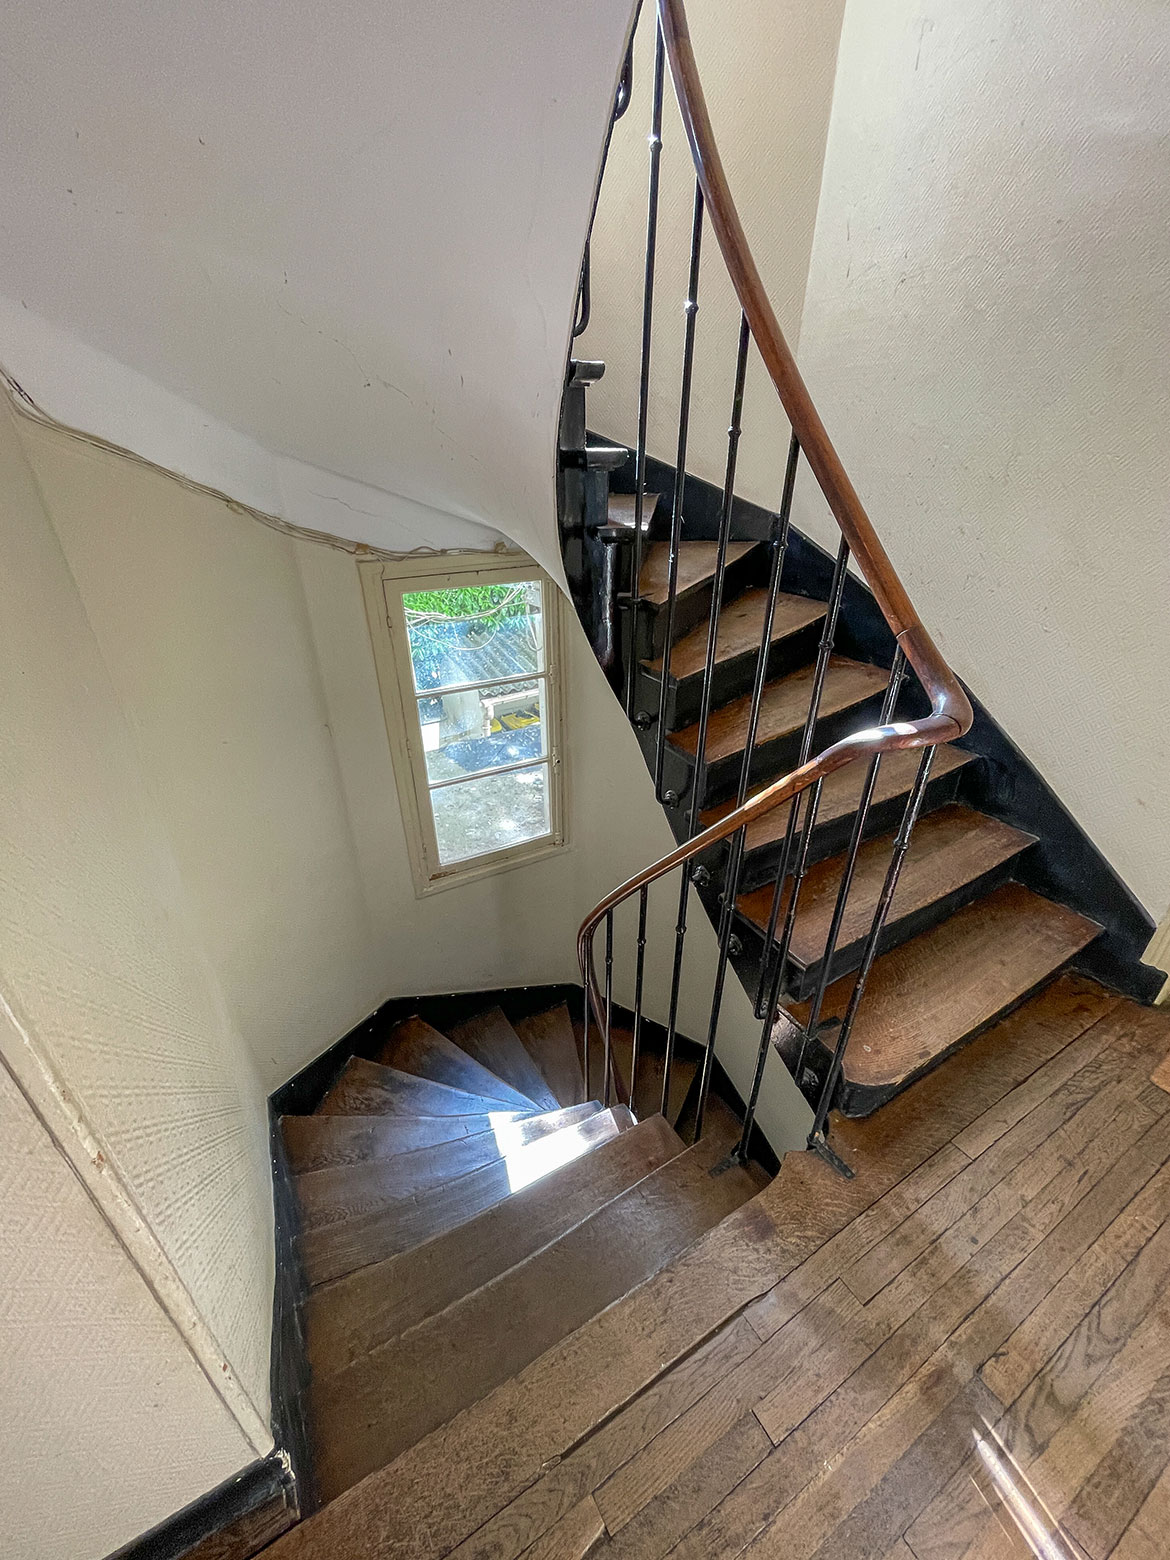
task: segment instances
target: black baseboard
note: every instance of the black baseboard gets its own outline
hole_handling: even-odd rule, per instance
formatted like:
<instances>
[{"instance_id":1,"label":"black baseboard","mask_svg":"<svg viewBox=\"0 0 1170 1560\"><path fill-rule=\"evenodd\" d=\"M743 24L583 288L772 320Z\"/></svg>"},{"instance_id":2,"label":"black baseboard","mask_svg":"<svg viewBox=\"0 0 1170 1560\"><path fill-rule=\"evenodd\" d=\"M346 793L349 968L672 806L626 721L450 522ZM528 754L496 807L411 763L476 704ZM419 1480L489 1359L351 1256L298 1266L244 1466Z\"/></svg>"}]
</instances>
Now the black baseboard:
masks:
<instances>
[{"instance_id":1,"label":"black baseboard","mask_svg":"<svg viewBox=\"0 0 1170 1560\"><path fill-rule=\"evenodd\" d=\"M214 1560L246 1560L297 1520L298 1510L292 1478L282 1459L276 1453L250 1466L111 1555L106 1560L202 1560L201 1546L208 1545L207 1560L212 1560L211 1541L214 1541Z\"/></svg>"},{"instance_id":2,"label":"black baseboard","mask_svg":"<svg viewBox=\"0 0 1170 1560\"><path fill-rule=\"evenodd\" d=\"M274 1120L283 1115L312 1113L350 1057L373 1059L384 1043L389 1030L400 1020L417 1014L440 1030L486 1007L498 1004L511 1019L567 1001L571 1011L580 1011L581 989L577 984L548 985L502 988L479 992L437 994L392 998L285 1082L269 1098Z\"/></svg>"}]
</instances>

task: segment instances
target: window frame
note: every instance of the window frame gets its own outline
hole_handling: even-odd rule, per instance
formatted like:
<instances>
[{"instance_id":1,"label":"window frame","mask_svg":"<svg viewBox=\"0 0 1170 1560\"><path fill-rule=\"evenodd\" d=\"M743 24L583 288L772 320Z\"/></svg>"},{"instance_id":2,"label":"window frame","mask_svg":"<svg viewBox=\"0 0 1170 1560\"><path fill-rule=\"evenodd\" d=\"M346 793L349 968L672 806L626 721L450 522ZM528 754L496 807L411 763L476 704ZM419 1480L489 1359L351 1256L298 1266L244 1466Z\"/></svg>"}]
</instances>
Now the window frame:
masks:
<instances>
[{"instance_id":1,"label":"window frame","mask_svg":"<svg viewBox=\"0 0 1170 1560\"><path fill-rule=\"evenodd\" d=\"M362 559L358 564L416 897L420 898L545 858L566 848L563 746L563 646L561 593L553 581L527 554L511 552L449 554L403 559ZM530 763L547 763L550 833L445 866L440 861L430 797L431 785L427 771L408 634L402 599L409 592L534 580L541 585L545 668L531 674L533 680L544 679L543 725L546 754Z\"/></svg>"}]
</instances>

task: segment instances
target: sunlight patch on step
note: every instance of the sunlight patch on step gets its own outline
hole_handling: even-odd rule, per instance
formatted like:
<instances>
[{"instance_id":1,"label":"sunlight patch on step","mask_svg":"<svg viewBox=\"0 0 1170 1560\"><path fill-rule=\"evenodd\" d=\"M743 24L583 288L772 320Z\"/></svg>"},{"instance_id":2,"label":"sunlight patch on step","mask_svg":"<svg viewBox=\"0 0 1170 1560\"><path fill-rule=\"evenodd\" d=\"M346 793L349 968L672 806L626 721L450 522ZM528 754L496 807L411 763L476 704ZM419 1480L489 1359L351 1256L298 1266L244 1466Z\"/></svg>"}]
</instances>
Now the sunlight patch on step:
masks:
<instances>
[{"instance_id":1,"label":"sunlight patch on step","mask_svg":"<svg viewBox=\"0 0 1170 1560\"><path fill-rule=\"evenodd\" d=\"M524 1120L492 1113L492 1129L507 1171L510 1192L518 1191L587 1152L597 1144L595 1136L585 1134L573 1126L564 1127L532 1142L523 1142Z\"/></svg>"}]
</instances>

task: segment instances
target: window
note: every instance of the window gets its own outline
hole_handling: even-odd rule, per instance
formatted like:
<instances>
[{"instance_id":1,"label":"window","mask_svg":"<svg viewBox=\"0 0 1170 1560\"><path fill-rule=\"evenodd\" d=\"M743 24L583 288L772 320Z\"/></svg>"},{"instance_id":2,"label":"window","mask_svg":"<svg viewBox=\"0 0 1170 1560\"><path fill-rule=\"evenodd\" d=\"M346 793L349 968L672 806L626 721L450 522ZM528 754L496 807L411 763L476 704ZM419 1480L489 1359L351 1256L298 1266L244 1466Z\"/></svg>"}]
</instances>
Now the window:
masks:
<instances>
[{"instance_id":1,"label":"window","mask_svg":"<svg viewBox=\"0 0 1170 1560\"><path fill-rule=\"evenodd\" d=\"M360 564L396 770L418 888L423 892L548 852L562 844L559 752L557 591L533 564L520 556L461 555L444 558L440 574L433 559Z\"/></svg>"}]
</instances>

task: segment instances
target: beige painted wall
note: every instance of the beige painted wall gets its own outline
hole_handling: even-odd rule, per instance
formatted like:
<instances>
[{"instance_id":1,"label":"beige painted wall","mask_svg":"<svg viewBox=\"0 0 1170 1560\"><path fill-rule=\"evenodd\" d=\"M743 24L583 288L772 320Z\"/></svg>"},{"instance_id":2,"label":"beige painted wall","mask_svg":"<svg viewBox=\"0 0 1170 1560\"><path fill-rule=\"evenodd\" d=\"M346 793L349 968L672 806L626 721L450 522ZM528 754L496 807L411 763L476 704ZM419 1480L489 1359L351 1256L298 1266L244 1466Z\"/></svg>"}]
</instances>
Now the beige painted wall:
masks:
<instances>
[{"instance_id":1,"label":"beige painted wall","mask_svg":"<svg viewBox=\"0 0 1170 1560\"><path fill-rule=\"evenodd\" d=\"M1164 341L1170 306L1170 205L1166 177L1170 10L1139 0L1104 7L1087 0L1019 6L1007 0L968 0L928 11L913 0L848 4L820 210L801 333L801 360L812 390L879 531L940 645L1157 920L1170 900L1170 758L1165 703L1170 680L1170 533L1168 529L1170 364ZM824 531L824 511L806 491L798 522Z\"/></svg>"},{"instance_id":2,"label":"beige painted wall","mask_svg":"<svg viewBox=\"0 0 1170 1560\"><path fill-rule=\"evenodd\" d=\"M231 1475L255 1454L74 1173L0 1064L0 1269L4 1274L0 1316L0 1496L5 1560L99 1560Z\"/></svg>"},{"instance_id":3,"label":"beige painted wall","mask_svg":"<svg viewBox=\"0 0 1170 1560\"><path fill-rule=\"evenodd\" d=\"M566 612L568 848L552 857L423 899L415 897L356 562L349 552L290 536L123 456L7 412L0 427L0 674L6 719L0 732L0 991L14 1018L0 1046L70 1157L201 1358L207 1403L193 1422L192 1494L248 1459L248 1448L208 1379L237 1391L230 1411L250 1410L251 1452L264 1451L272 1264L265 1094L391 996L577 979L574 933L585 912L614 884L673 845L636 744L575 620ZM714 937L696 906L680 1018L684 1032L704 1036ZM739 1086L747 1088L759 1030L737 985L725 1002L720 1054ZM665 1018L676 889L655 895L647 988L650 1014ZM760 1119L779 1148L799 1142L807 1112L778 1065L766 1081ZM117 1413L120 1399L105 1385L107 1339L95 1334L92 1385L100 1412ZM633 927L619 941L617 994L632 996ZM46 1439L62 1413L61 1383L45 1382ZM164 1387L151 1412L184 1412L182 1393ZM140 1510L129 1469L113 1508ZM144 1340L143 1368L171 1377ZM28 1198L48 1204L52 1186L32 1180ZM53 1482L36 1468L28 1474L47 1502ZM70 1228L61 1239L81 1262L82 1237Z\"/></svg>"},{"instance_id":4,"label":"beige painted wall","mask_svg":"<svg viewBox=\"0 0 1170 1560\"><path fill-rule=\"evenodd\" d=\"M9 411L0 412L0 890L0 1046L6 1063L52 1129L61 1148L181 1329L193 1371L198 1358L204 1402L190 1429L192 1478L214 1468L224 1475L268 1449L268 1358L272 1286L272 1236L265 1098L250 1056L227 1015L121 706ZM96 1323L92 1335L57 1338L62 1361L90 1347L89 1384L116 1418L122 1397L100 1384L118 1362L130 1384L143 1372L170 1379L175 1369L145 1331L134 1363L105 1357L108 1340ZM26 1387L48 1415L63 1408L52 1379L41 1395L36 1372L53 1351L43 1339L39 1356L29 1356ZM120 1521L135 1509L142 1476L128 1463L109 1500ZM146 1420L127 1419L144 1432L165 1413L183 1416L189 1383L168 1407L160 1394ZM55 1193L49 1179L23 1187L51 1228ZM26 1219L13 1233L2 1264L26 1260L21 1236L34 1234ZM68 1283L88 1283L84 1246L69 1255ZM63 1447L76 1431L58 1425ZM152 1501L149 1522L164 1513Z\"/></svg>"},{"instance_id":5,"label":"beige painted wall","mask_svg":"<svg viewBox=\"0 0 1170 1560\"><path fill-rule=\"evenodd\" d=\"M796 347L815 223L844 0L733 0L688 0L687 13L715 130L751 244L782 326ZM603 359L608 367L603 381L589 392L590 427L631 444L636 430L655 7L643 5L636 41L634 102L615 128L593 232L594 323L574 346L575 355ZM658 270L655 300L649 452L674 463L694 175L668 71L665 89ZM704 234L688 470L722 484L740 312L708 224ZM736 491L766 506L778 501L789 432L754 348L750 361Z\"/></svg>"}]
</instances>

